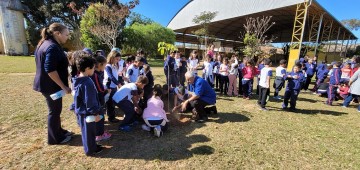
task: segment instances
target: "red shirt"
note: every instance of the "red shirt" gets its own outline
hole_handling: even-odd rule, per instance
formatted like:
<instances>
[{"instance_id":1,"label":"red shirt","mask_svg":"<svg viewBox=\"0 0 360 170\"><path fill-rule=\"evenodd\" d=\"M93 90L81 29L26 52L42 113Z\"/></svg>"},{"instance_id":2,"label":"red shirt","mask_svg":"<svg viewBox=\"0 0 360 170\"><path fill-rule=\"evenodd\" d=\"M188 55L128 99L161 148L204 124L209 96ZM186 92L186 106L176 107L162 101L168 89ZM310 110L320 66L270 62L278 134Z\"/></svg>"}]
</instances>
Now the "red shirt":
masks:
<instances>
[{"instance_id":1,"label":"red shirt","mask_svg":"<svg viewBox=\"0 0 360 170\"><path fill-rule=\"evenodd\" d=\"M255 67L249 66L247 66L243 68L242 71L243 78L249 79L253 79L255 76L259 74L259 72Z\"/></svg>"}]
</instances>

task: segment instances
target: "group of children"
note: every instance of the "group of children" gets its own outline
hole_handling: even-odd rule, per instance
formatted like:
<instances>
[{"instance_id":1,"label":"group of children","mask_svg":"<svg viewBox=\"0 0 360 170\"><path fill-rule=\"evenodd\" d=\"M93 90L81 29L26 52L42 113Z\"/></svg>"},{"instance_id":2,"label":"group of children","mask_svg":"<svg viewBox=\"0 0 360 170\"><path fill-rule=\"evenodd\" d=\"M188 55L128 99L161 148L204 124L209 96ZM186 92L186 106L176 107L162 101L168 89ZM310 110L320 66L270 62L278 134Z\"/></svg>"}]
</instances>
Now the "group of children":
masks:
<instances>
[{"instance_id":1,"label":"group of children","mask_svg":"<svg viewBox=\"0 0 360 170\"><path fill-rule=\"evenodd\" d=\"M93 55L89 49L68 53L70 74L71 72L72 87L74 98L73 108L76 114L78 124L81 128L82 138L84 149L86 155L93 155L102 151L103 147L96 143L110 138L111 134L105 130L104 121L106 112L108 117L108 121L113 123L120 122L115 116L115 106L119 107L124 113L124 118L119 127L119 130L129 132L132 127L140 122L144 122L142 129L153 132L155 136L160 137L167 128L168 119L163 108L164 104L161 99L163 88L161 85L154 85L154 79L150 70L150 66L146 64L146 60L143 56L144 52L139 50L137 56L133 60L125 62L121 57L120 49L113 48L106 58L100 52Z\"/></svg>"},{"instance_id":2,"label":"group of children","mask_svg":"<svg viewBox=\"0 0 360 170\"><path fill-rule=\"evenodd\" d=\"M293 111L296 109L296 100L301 90L308 91L311 81L315 76L315 84L312 90L314 94L324 94L327 98L325 104L332 105L334 100L343 99L349 94L349 82L350 78L357 70L359 66L355 56L352 60L343 63L339 62L332 62L330 65L323 62L318 65L316 57L311 58L306 56L297 60L291 71L287 73L286 68L287 60L280 60L280 66L276 68L276 72L275 79L273 84L274 92L273 98L279 100L283 99L278 95L282 88L286 87L282 107L286 110L290 99L290 110ZM203 70L202 76L214 89L219 91L220 95L233 96L241 96L245 99L250 99L252 95L254 80L257 80L257 84L256 92L259 96L258 103L261 110L267 110L265 106L270 94L270 78L272 77L271 62L269 59L265 59L259 60L257 66L252 59L245 56L240 64L238 55L233 55L230 59L219 54L210 49L204 59L203 65L197 64L191 64L196 55L196 51L192 52L191 55L187 61L188 70L192 70L197 74L198 70ZM284 83L288 81L287 85Z\"/></svg>"},{"instance_id":3,"label":"group of children","mask_svg":"<svg viewBox=\"0 0 360 170\"><path fill-rule=\"evenodd\" d=\"M258 104L260 110L267 111L266 106L270 93L270 81L272 77L271 60L265 58L256 66L252 59L245 57L240 64L238 56L234 55L229 59L208 51L201 69L195 50L188 60L180 55L177 51L173 51L164 61L164 71L167 81L167 85L162 86L158 84L154 85L154 80L150 68L144 56L144 52L140 49L135 57L131 56L125 60L121 59L121 54L119 48L113 48L105 59L103 52L98 51L93 56L90 49L68 53L69 57L74 98L74 109L77 116L78 123L81 128L84 148L86 155L91 155L99 152L103 149L97 142L111 138L111 134L104 129L105 112L109 122L115 123L120 121L115 117L115 106L119 107L124 113L124 118L120 125L119 130L127 132L131 131L133 126L143 122L142 129L153 132L159 138L168 127L168 121L161 98L167 91L174 92L174 107L171 111L175 112L181 109L181 103L191 96L190 89L185 88L185 72L191 71L197 74L199 70L203 70L203 77L215 90L219 90L221 95L234 96L242 95L244 99L249 99L252 95L254 79L257 80ZM307 58L296 62L291 72L286 73L286 60L280 60L280 66L276 68L276 73L273 86L275 99L282 99L279 95L282 88L286 86L282 108L287 109L290 102L290 111L296 110L296 101L301 89L308 90L312 77L316 75L316 84L312 90L317 93L322 91L324 84L328 82L326 91L328 95L327 104L331 105L336 96L337 88L340 96L344 99L348 93L348 88L346 84L359 65L352 63L345 63L333 62L330 66L323 63L317 65L316 59ZM88 121L88 116L94 116L94 121Z\"/></svg>"}]
</instances>

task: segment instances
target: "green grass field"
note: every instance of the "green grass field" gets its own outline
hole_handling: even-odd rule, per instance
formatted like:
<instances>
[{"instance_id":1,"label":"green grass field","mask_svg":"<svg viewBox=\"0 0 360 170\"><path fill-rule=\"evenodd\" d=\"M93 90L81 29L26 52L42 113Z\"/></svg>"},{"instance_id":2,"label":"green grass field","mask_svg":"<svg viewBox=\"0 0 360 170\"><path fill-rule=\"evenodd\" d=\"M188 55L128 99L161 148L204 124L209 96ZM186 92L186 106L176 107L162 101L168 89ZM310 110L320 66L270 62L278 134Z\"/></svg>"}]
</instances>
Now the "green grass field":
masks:
<instances>
[{"instance_id":1,"label":"green grass field","mask_svg":"<svg viewBox=\"0 0 360 170\"><path fill-rule=\"evenodd\" d=\"M338 106L329 107L322 103L325 99L315 95L301 93L297 105L299 113L288 112L281 110L281 102L270 99L267 107L271 110L265 113L257 110L255 99L245 100L241 98L218 96L217 105L219 114L203 124L195 123L177 123L173 120L169 130L159 139L144 131L139 126L129 133L117 131L118 124L106 124L106 128L113 134L112 139L101 143L108 148L96 158L84 156L80 133L74 113L66 110L72 101L71 95L66 96L63 101L62 124L64 128L74 131L76 134L71 142L65 145L52 146L46 145L47 127L47 107L43 96L32 89L35 68L33 57L6 57L0 56L0 62L4 65L0 70L0 121L0 142L1 150L0 169L360 169L360 139L359 135L360 123L360 114L355 110L356 105L351 105L349 109ZM161 67L152 67L156 83L164 84L163 72ZM121 119L122 114L117 117ZM336 105L342 102L338 101Z\"/></svg>"}]
</instances>

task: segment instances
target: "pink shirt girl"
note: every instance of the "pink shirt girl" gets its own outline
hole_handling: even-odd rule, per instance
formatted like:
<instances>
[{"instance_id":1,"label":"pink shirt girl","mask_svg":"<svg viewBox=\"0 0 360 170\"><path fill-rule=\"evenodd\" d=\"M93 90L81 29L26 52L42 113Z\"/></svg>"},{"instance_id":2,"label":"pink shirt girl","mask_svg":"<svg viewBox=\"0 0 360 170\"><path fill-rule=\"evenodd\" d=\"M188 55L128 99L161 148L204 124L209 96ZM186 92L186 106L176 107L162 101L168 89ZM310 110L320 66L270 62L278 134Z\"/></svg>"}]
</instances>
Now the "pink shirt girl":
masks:
<instances>
[{"instance_id":1,"label":"pink shirt girl","mask_svg":"<svg viewBox=\"0 0 360 170\"><path fill-rule=\"evenodd\" d=\"M163 109L164 105L163 101L158 96L154 96L150 98L147 103L147 108L144 109L143 114L143 119L150 120L159 120L163 119L167 122L169 122L169 120L167 118L165 110Z\"/></svg>"}]
</instances>

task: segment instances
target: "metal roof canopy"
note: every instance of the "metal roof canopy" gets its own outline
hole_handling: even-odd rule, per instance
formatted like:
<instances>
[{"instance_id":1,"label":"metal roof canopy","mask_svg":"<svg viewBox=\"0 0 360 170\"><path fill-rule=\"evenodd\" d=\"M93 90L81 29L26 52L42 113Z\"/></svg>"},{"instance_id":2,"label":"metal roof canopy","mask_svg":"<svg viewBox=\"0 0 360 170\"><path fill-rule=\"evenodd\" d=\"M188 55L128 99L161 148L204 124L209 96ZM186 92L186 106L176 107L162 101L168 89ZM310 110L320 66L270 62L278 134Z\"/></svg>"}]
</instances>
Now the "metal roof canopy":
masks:
<instances>
[{"instance_id":1,"label":"metal roof canopy","mask_svg":"<svg viewBox=\"0 0 360 170\"><path fill-rule=\"evenodd\" d=\"M173 29L176 33L176 40L180 42L198 44L199 40L191 33L201 27L192 23L192 19L202 11L218 11L218 15L214 19L214 20L209 26L209 33L220 39L222 46L234 47L241 46L240 33L245 31L243 26L246 22L246 18L253 17L253 18L267 16L272 16L271 22L276 22L266 34L266 35L278 37L273 41L276 43L291 42L294 24L296 9L297 4L305 2L302 0L258 0L254 1L241 0L237 1L231 0L224 0L220 1L216 0L192 0L180 10L168 24L168 28ZM340 22L324 9L320 4L314 0L308 10L308 15L305 29L303 42L309 42L309 33L311 29L311 22L314 17L320 18L320 15L324 14L321 32L324 30L324 24L332 22L332 33L328 40L337 40L337 30L340 28L341 35L345 34L346 40L352 40L358 38Z\"/></svg>"}]
</instances>

